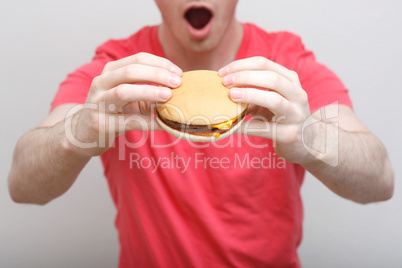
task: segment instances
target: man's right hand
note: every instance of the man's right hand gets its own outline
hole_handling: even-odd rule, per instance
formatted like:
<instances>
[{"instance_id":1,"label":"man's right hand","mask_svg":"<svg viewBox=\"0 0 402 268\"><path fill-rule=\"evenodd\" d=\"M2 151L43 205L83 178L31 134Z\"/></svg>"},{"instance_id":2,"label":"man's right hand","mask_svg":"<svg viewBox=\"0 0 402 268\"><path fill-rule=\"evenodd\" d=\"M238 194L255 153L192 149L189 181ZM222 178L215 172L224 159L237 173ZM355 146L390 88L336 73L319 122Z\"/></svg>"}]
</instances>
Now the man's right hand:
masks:
<instances>
[{"instance_id":1,"label":"man's right hand","mask_svg":"<svg viewBox=\"0 0 402 268\"><path fill-rule=\"evenodd\" d=\"M66 124L66 132L69 142L79 153L89 156L99 155L106 151L112 144L115 137L130 130L158 130L159 126L154 117L151 117L155 103L169 100L171 96L171 88L177 88L181 83L182 70L167 59L159 57L146 53L141 53L115 61L106 64L101 74L93 79L86 103ZM80 148L80 144L91 145L86 148Z\"/></svg>"},{"instance_id":2,"label":"man's right hand","mask_svg":"<svg viewBox=\"0 0 402 268\"><path fill-rule=\"evenodd\" d=\"M44 204L66 192L74 182L80 172L92 156L99 155L106 151L112 144L115 136L129 130L139 130L160 129L152 116L153 103L160 101L167 101L171 95L171 89L180 85L182 72L176 65L165 59L144 53L140 53L135 55L106 64L102 73L92 81L86 104L80 105L70 103L57 106L39 126L22 136L18 142L15 149L12 167L9 176L9 189L12 199L16 202L27 203Z\"/></svg>"}]
</instances>

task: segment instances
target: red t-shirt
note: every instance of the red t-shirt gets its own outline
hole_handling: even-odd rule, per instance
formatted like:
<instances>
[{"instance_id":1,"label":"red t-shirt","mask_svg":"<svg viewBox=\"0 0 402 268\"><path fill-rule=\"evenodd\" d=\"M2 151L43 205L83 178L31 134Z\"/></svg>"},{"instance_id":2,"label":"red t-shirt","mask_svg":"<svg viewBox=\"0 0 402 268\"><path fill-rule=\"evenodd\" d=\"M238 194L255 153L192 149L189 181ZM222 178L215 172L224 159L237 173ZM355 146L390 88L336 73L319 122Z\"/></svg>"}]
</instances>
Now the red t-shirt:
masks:
<instances>
[{"instance_id":1,"label":"red t-shirt","mask_svg":"<svg viewBox=\"0 0 402 268\"><path fill-rule=\"evenodd\" d=\"M221 141L210 143L194 143L178 140L164 131L152 132L130 131L116 139L113 147L101 156L113 200L117 208L116 226L118 230L121 248L119 267L301 267L296 250L301 241L303 212L300 192L304 171L301 166L286 162L275 154L271 140L255 137L233 135ZM236 58L240 59L253 56L263 56L297 72L303 87L308 94L311 111L338 100L340 104L351 105L347 90L336 76L324 66L316 62L313 54L305 49L299 37L286 32L268 33L251 24L243 24L244 36ZM64 103L84 103L93 78L100 74L106 62L119 59L140 52L147 52L163 57L164 53L157 37L157 26L144 28L129 38L122 40L110 40L98 48L92 61L70 74L62 84L52 104L53 108Z\"/></svg>"}]
</instances>

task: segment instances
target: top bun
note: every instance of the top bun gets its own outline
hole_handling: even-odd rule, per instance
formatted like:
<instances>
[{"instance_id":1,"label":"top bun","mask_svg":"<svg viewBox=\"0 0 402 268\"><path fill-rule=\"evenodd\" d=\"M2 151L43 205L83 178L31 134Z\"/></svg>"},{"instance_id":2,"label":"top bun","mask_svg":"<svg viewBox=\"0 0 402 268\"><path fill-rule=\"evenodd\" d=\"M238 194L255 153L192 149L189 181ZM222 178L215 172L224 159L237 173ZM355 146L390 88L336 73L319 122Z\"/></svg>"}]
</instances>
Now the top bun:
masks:
<instances>
[{"instance_id":1,"label":"top bun","mask_svg":"<svg viewBox=\"0 0 402 268\"><path fill-rule=\"evenodd\" d=\"M216 71L202 70L196 70L183 73L181 86L172 90L172 96L170 100L164 103L158 103L157 108L159 115L163 118L180 123L196 125L203 125L218 124L236 117L242 113L247 108L246 104L232 102L229 96L229 89L222 84L222 79Z\"/></svg>"}]
</instances>

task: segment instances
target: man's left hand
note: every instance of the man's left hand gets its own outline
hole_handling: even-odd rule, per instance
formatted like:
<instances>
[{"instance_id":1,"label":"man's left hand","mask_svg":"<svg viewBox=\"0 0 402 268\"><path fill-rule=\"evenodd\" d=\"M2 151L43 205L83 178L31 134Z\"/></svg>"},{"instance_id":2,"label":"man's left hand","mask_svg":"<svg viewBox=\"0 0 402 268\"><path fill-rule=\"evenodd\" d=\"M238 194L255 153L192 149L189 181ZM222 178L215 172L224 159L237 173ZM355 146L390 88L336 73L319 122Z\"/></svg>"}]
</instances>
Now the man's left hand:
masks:
<instances>
[{"instance_id":1,"label":"man's left hand","mask_svg":"<svg viewBox=\"0 0 402 268\"><path fill-rule=\"evenodd\" d=\"M242 126L240 132L246 135L259 136L268 138L274 141L275 149L276 153L288 161L293 162L300 163L306 158L308 153L303 146L302 133L302 126L306 119L310 116L310 112L307 94L301 86L297 73L282 66L263 57L254 57L235 61L220 69L219 74L223 79L223 84L231 89L230 96L232 100L238 102L249 103L249 112L254 120L244 122Z\"/></svg>"}]
</instances>

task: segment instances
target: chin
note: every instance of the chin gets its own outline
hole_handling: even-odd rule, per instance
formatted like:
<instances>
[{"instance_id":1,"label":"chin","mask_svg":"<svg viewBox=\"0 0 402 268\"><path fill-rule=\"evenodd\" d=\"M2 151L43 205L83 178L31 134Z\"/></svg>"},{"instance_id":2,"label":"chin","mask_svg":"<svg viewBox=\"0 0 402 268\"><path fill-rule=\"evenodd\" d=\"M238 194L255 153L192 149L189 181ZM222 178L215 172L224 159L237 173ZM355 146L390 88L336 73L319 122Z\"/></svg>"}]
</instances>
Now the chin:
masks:
<instances>
[{"instance_id":1,"label":"chin","mask_svg":"<svg viewBox=\"0 0 402 268\"><path fill-rule=\"evenodd\" d=\"M216 47L218 42L214 42L211 40L205 39L207 40L191 40L187 50L192 52L199 53L204 53L213 51Z\"/></svg>"}]
</instances>

